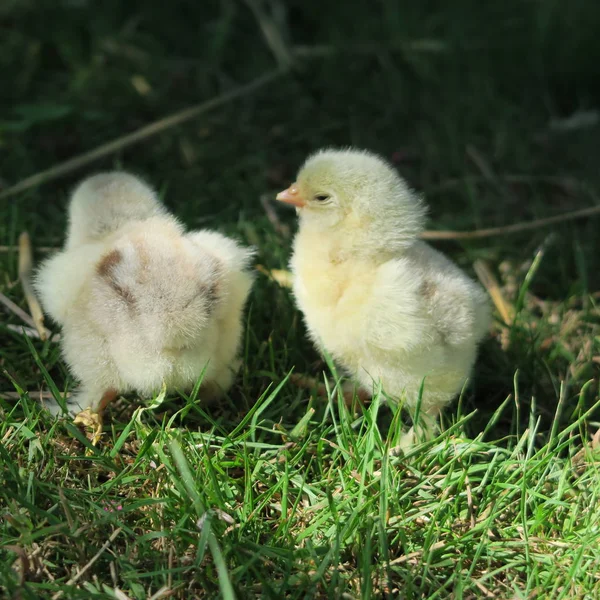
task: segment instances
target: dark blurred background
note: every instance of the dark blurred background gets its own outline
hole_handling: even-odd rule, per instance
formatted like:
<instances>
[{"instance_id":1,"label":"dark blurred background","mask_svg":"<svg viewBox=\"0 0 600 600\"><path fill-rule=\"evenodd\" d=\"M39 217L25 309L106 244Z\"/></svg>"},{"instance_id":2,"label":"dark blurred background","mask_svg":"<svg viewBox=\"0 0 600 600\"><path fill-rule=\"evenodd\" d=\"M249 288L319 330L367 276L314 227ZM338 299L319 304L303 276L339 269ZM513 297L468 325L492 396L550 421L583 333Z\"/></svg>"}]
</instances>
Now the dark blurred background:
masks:
<instances>
[{"instance_id":1,"label":"dark blurred background","mask_svg":"<svg viewBox=\"0 0 600 600\"><path fill-rule=\"evenodd\" d=\"M5 186L186 106L208 99L277 65L256 18L256 6L272 21L290 51L300 51L295 71L262 91L97 164L105 168L116 160L170 186L173 203L193 192L197 209L223 208L225 194L232 208L256 209L255 196L291 174L306 153L323 144L357 144L393 156L415 187L426 191L452 177L481 174L465 150L472 145L497 173L588 176L597 172L598 128L594 121L564 132L551 127L551 121L589 110L596 115L600 101L600 6L588 0L560 1L509 0L501 3L460 0L453 2L278 2L233 0L165 3L160 1L4 0L0 8L0 95L1 175ZM508 212L524 217L535 211L535 202L489 202L480 194L461 206L448 190L430 198L442 223L468 226L505 220ZM64 179L45 188L45 203L65 185ZM585 200L572 197L572 205Z\"/></svg>"}]
</instances>

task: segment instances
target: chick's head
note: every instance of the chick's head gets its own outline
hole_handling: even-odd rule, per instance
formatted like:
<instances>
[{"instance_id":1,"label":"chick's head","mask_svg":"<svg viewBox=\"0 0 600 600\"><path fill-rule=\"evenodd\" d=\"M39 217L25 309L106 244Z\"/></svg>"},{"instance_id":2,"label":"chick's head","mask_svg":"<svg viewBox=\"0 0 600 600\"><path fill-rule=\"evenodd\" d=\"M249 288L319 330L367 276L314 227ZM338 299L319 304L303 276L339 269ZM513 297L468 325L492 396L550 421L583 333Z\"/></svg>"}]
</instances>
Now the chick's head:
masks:
<instances>
[{"instance_id":1,"label":"chick's head","mask_svg":"<svg viewBox=\"0 0 600 600\"><path fill-rule=\"evenodd\" d=\"M350 149L346 150L322 150L309 157L299 171L295 182L286 190L277 195L277 199L295 206L302 226L310 227L324 231L336 229L354 236L356 242L362 244L369 241L375 244L383 244L390 248L405 246L413 241L423 227L426 212L424 204L408 187L392 166L379 156L365 151Z\"/></svg>"},{"instance_id":2,"label":"chick's head","mask_svg":"<svg viewBox=\"0 0 600 600\"><path fill-rule=\"evenodd\" d=\"M69 208L69 226L67 238L67 247L73 247L85 243L96 241L114 232L129 222L143 220L166 213L165 209L159 201L153 189L138 178L125 172L109 172L95 175L84 180L75 190L72 196Z\"/></svg>"}]
</instances>

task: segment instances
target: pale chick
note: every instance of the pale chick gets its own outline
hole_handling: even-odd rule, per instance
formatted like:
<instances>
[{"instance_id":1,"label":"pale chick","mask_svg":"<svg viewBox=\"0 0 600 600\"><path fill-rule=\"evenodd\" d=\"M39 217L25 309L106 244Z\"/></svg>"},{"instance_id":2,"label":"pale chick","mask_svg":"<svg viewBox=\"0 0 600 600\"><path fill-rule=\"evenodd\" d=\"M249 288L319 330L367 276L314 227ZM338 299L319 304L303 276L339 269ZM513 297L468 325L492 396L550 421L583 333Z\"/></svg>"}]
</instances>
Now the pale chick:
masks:
<instances>
[{"instance_id":1,"label":"pale chick","mask_svg":"<svg viewBox=\"0 0 600 600\"><path fill-rule=\"evenodd\" d=\"M96 413L120 393L135 392L146 398L159 391L164 383L170 389L191 389L204 372L200 398L217 398L230 387L240 364L238 354L243 328L243 311L253 280L247 268L252 252L219 233L205 230L186 233L181 223L166 211L153 190L136 177L122 172L112 172L89 177L75 189L69 208L69 223L65 248L42 265L38 273L36 285L44 309L62 328L62 350L67 363L82 385L68 401L70 412L76 413L88 408ZM53 413L61 412L59 406L48 406Z\"/></svg>"},{"instance_id":2,"label":"pale chick","mask_svg":"<svg viewBox=\"0 0 600 600\"><path fill-rule=\"evenodd\" d=\"M278 195L277 199L295 206L299 219L299 229L294 241L291 263L294 294L312 339L319 349L325 350L369 395L380 383L388 396L414 410L423 384L421 407L422 423L431 434L441 410L458 395L469 376L476 357L478 344L486 334L490 321L490 309L486 293L452 262L418 238L424 226L426 208L391 166L381 158L369 152L350 150L323 150L309 157L298 173L297 181ZM410 446L414 437L414 430L404 440Z\"/></svg>"}]
</instances>

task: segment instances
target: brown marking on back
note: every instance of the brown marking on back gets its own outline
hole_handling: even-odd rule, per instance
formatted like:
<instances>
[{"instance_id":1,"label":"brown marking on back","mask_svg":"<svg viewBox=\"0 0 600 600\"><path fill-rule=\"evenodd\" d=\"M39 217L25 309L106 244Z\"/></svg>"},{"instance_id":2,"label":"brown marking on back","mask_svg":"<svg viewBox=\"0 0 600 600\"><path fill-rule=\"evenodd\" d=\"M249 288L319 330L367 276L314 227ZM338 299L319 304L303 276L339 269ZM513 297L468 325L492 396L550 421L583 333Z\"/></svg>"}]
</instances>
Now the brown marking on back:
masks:
<instances>
[{"instance_id":1,"label":"brown marking on back","mask_svg":"<svg viewBox=\"0 0 600 600\"><path fill-rule=\"evenodd\" d=\"M219 300L222 293L222 283L221 279L223 270L222 262L217 258L211 255L211 267L214 271L215 275L214 279L211 285L204 284L201 286L202 292L207 295L209 306L209 310L211 310Z\"/></svg>"},{"instance_id":2,"label":"brown marking on back","mask_svg":"<svg viewBox=\"0 0 600 600\"><path fill-rule=\"evenodd\" d=\"M213 255L208 253L207 259L209 267L212 272L207 281L198 281L196 294L186 303L183 309L187 308L197 296L202 296L206 298L206 310L210 315L221 298L222 294L222 283L221 279L223 272L223 262ZM190 261L182 264L185 275L191 279L198 279L198 263Z\"/></svg>"},{"instance_id":3,"label":"brown marking on back","mask_svg":"<svg viewBox=\"0 0 600 600\"><path fill-rule=\"evenodd\" d=\"M431 299L435 295L437 291L437 287L432 281L428 280L424 280L420 287L420 292L422 296L426 299Z\"/></svg>"},{"instance_id":4,"label":"brown marking on back","mask_svg":"<svg viewBox=\"0 0 600 600\"><path fill-rule=\"evenodd\" d=\"M131 291L127 289L122 287L113 281L109 281L111 286L122 298L127 304L131 305L135 305L135 298L131 292Z\"/></svg>"},{"instance_id":5,"label":"brown marking on back","mask_svg":"<svg viewBox=\"0 0 600 600\"><path fill-rule=\"evenodd\" d=\"M213 304L217 302L221 294L221 290L222 284L219 274L210 287L208 291L208 294L211 304Z\"/></svg>"},{"instance_id":6,"label":"brown marking on back","mask_svg":"<svg viewBox=\"0 0 600 600\"><path fill-rule=\"evenodd\" d=\"M211 285L203 283L198 286L197 295L193 297L204 296L206 299L206 308L209 315L214 310L215 306L219 299L220 282L216 279ZM194 298L192 298L185 306L184 308L187 308Z\"/></svg>"},{"instance_id":7,"label":"brown marking on back","mask_svg":"<svg viewBox=\"0 0 600 600\"><path fill-rule=\"evenodd\" d=\"M135 299L131 292L117 283L114 278L114 270L119 265L123 258L121 253L118 249L114 249L102 258L102 259L96 268L97 273L118 293L127 304L134 305Z\"/></svg>"},{"instance_id":8,"label":"brown marking on back","mask_svg":"<svg viewBox=\"0 0 600 600\"><path fill-rule=\"evenodd\" d=\"M96 268L97 272L100 276L104 278L108 278L112 277L112 273L114 269L122 260L122 255L120 251L115 249L110 252L104 256Z\"/></svg>"}]
</instances>

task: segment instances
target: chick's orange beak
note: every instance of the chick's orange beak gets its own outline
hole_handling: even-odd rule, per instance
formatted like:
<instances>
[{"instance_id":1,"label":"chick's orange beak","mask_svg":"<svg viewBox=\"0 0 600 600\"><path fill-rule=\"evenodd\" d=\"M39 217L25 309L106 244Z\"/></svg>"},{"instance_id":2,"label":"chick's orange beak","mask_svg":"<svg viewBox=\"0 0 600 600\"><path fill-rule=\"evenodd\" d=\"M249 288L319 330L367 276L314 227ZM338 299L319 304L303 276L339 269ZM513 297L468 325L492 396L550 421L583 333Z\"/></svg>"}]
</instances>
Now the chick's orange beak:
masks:
<instances>
[{"instance_id":1,"label":"chick's orange beak","mask_svg":"<svg viewBox=\"0 0 600 600\"><path fill-rule=\"evenodd\" d=\"M276 200L283 202L290 204L299 208L305 206L305 202L300 193L297 183L293 183L290 187L276 195Z\"/></svg>"}]
</instances>

